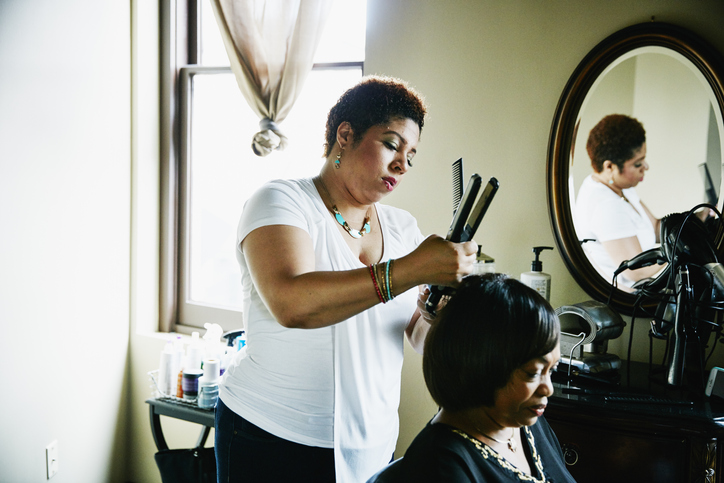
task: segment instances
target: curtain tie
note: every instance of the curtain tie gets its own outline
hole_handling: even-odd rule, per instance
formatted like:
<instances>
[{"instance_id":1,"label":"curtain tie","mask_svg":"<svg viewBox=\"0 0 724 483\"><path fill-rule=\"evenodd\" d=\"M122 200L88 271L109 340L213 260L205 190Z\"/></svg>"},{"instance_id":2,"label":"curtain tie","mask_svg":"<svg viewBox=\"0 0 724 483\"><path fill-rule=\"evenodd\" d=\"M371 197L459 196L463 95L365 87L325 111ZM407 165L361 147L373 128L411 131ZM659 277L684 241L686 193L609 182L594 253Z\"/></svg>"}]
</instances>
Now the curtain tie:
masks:
<instances>
[{"instance_id":1,"label":"curtain tie","mask_svg":"<svg viewBox=\"0 0 724 483\"><path fill-rule=\"evenodd\" d=\"M281 131L279 127L275 122L268 118L264 118L259 121L260 131L254 135L252 142L252 149L256 155L261 157L269 155L273 150L284 150L288 144L288 139Z\"/></svg>"}]
</instances>

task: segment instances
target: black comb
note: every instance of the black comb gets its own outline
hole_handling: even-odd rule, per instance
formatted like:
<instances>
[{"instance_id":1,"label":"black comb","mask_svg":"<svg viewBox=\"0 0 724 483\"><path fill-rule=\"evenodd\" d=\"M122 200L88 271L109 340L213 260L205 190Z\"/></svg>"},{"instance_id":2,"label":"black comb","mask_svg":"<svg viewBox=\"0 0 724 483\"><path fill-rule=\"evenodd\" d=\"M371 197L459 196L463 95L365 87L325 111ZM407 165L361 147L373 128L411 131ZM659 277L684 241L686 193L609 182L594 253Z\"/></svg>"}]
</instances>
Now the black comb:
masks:
<instances>
[{"instance_id":1,"label":"black comb","mask_svg":"<svg viewBox=\"0 0 724 483\"><path fill-rule=\"evenodd\" d=\"M452 164L452 183L453 213L457 211L462 197L463 189L463 162L462 157Z\"/></svg>"}]
</instances>

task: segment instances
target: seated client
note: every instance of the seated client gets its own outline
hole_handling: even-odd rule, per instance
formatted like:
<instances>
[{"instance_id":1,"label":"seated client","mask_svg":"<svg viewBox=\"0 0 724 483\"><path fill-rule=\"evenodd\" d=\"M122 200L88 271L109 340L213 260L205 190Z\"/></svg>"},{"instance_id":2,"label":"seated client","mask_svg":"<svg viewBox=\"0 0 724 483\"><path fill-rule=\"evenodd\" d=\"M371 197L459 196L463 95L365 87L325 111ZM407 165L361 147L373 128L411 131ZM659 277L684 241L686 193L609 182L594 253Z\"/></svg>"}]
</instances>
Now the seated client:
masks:
<instances>
[{"instance_id":1,"label":"seated client","mask_svg":"<svg viewBox=\"0 0 724 483\"><path fill-rule=\"evenodd\" d=\"M566 468L559 442L543 416L548 397L554 393L550 377L560 357L559 341L560 327L553 309L538 293L516 280L501 274L468 275L440 312L426 339L423 357L423 368L426 384L440 410L427 426L419 433L402 459L376 475L370 482L404 481L427 482L545 482L574 482Z\"/></svg>"}]
</instances>

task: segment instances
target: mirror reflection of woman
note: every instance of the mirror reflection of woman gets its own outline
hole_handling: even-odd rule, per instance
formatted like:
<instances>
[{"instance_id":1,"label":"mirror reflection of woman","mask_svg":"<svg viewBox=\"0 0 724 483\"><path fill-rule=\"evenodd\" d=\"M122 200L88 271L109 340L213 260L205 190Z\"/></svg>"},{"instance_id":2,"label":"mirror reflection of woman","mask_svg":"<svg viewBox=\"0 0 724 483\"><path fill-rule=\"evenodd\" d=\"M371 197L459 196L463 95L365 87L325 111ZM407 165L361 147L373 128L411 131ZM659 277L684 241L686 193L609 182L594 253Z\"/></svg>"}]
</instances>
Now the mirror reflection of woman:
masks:
<instances>
[{"instance_id":1,"label":"mirror reflection of woman","mask_svg":"<svg viewBox=\"0 0 724 483\"><path fill-rule=\"evenodd\" d=\"M653 215L636 193L635 187L644 180L649 165L646 159L646 135L642 124L634 118L619 114L605 116L591 131L586 146L594 172L583 181L579 190L575 208L575 224L578 237L583 242L583 248L592 263L606 280L612 281L614 272L621 263L644 251L655 247L658 242L660 220ZM619 287L625 290L637 281L654 276L662 267L656 264L635 270L626 270L619 275L617 281Z\"/></svg>"}]
</instances>

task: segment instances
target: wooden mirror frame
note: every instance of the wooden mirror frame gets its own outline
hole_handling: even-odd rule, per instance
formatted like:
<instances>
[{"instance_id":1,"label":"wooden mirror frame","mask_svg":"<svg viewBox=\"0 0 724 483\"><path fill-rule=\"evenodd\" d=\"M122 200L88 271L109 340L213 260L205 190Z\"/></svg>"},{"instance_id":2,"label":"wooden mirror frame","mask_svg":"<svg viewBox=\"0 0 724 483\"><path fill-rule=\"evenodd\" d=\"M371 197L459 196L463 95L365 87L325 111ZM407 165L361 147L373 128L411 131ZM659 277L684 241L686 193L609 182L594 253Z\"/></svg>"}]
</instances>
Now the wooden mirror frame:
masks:
<instances>
[{"instance_id":1,"label":"wooden mirror frame","mask_svg":"<svg viewBox=\"0 0 724 483\"><path fill-rule=\"evenodd\" d=\"M569 200L569 173L571 146L574 139L576 123L583 103L592 86L605 69L620 57L637 48L652 46L668 48L682 55L697 67L712 89L718 105L720 116L724 116L724 57L708 43L690 31L674 25L652 21L627 27L611 35L598 44L578 65L565 87L557 106L550 133L547 164L547 194L550 220L552 225L556 244L569 271L577 282L593 299L603 302L609 302L614 309L626 315L632 315L637 295L615 288L596 271L585 254L577 237L573 222Z\"/></svg>"}]
</instances>

